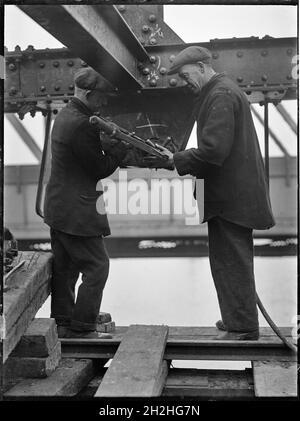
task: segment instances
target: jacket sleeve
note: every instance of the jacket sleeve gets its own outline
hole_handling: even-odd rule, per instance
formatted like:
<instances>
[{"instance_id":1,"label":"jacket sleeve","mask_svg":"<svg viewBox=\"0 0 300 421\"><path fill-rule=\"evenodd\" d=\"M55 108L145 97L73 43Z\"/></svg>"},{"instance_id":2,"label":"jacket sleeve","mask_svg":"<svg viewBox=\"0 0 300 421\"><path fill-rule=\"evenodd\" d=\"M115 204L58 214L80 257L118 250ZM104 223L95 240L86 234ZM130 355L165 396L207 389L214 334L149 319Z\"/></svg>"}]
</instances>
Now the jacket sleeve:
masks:
<instances>
[{"instance_id":1,"label":"jacket sleeve","mask_svg":"<svg viewBox=\"0 0 300 421\"><path fill-rule=\"evenodd\" d=\"M83 121L74 132L74 136L71 143L72 147L72 151L80 164L91 177L97 180L105 178L109 176L118 168L121 156L106 155L101 147L101 143L98 131L87 122Z\"/></svg>"},{"instance_id":2,"label":"jacket sleeve","mask_svg":"<svg viewBox=\"0 0 300 421\"><path fill-rule=\"evenodd\" d=\"M208 103L208 107L206 115L206 120L198 141L198 148L192 148L184 151L178 152L174 154L174 163L179 175L183 175L190 174L199 177L204 177L208 172L216 167L220 167L229 155L233 144L234 136L234 105L233 98L227 93L218 93L213 96Z\"/></svg>"}]
</instances>

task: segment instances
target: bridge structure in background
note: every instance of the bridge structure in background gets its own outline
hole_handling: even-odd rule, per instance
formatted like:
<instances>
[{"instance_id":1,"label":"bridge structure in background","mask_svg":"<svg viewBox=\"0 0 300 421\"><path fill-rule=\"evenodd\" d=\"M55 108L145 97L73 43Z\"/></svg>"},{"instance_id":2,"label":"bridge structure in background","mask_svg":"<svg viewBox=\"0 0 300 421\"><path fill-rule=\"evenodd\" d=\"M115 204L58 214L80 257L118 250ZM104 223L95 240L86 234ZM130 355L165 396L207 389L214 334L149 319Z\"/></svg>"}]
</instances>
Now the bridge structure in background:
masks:
<instances>
[{"instance_id":1,"label":"bridge structure in background","mask_svg":"<svg viewBox=\"0 0 300 421\"><path fill-rule=\"evenodd\" d=\"M5 221L19 239L48 238L47 230L41 219L44 187L49 175L50 159L50 129L56 114L72 98L74 90L73 78L75 71L89 64L115 87L115 97L110 99L105 109L104 114L126 129L146 139L150 138L175 150L182 150L186 147L194 122L190 117L192 99L182 86L182 82L176 75L168 76L166 71L177 53L188 45L164 22L162 5L22 5L18 7L66 46L66 48L37 50L32 46L23 51L17 46L14 51L5 51L6 77L4 92L4 105L9 121L40 163L35 166L6 166L5 171ZM259 104L264 107L264 119L252 108L254 114L264 126L264 149L266 173L270 179L270 192L277 225L267 233L272 236L296 236L296 158L290 155L284 143L269 127L269 106L276 107L278 114L290 127L296 136L297 126L281 102L297 98L297 44L295 38L274 38L267 36L261 39L254 36L248 38L212 39L208 42L197 42L192 44L208 47L212 51L213 65L216 71L225 71L243 90L251 104ZM184 222L184 216L173 215L171 206L169 215L149 217L142 215L110 215L113 236L124 238L148 234L154 236L207 236L206 227L187 226ZM27 113L34 114L41 113L45 118L45 138L43 152L19 120ZM128 179L140 177L150 185L151 179L176 177L174 173L141 168L141 155L137 153L131 157L133 168L128 168ZM282 152L282 158L269 158L269 142L271 138ZM117 172L111 179L118 179ZM254 235L266 235L264 231Z\"/></svg>"}]
</instances>

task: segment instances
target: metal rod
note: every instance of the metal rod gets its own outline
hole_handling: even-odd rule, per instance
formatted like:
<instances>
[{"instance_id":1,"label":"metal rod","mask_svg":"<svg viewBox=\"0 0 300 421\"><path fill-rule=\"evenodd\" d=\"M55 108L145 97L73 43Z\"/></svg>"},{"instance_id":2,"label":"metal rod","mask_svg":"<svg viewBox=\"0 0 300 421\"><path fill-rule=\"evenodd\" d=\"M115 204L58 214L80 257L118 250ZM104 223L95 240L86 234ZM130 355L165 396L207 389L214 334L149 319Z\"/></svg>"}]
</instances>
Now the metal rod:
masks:
<instances>
[{"instance_id":1,"label":"metal rod","mask_svg":"<svg viewBox=\"0 0 300 421\"><path fill-rule=\"evenodd\" d=\"M265 99L264 104L264 135L265 155L265 170L268 184L269 186L269 116L268 101L269 100Z\"/></svg>"},{"instance_id":2,"label":"metal rod","mask_svg":"<svg viewBox=\"0 0 300 421\"><path fill-rule=\"evenodd\" d=\"M275 107L293 131L293 132L297 134L297 125L289 113L284 107L283 105L279 103L276 107Z\"/></svg>"},{"instance_id":3,"label":"metal rod","mask_svg":"<svg viewBox=\"0 0 300 421\"><path fill-rule=\"evenodd\" d=\"M41 163L39 177L37 192L35 209L37 214L42 218L44 218L44 215L42 209L42 199L44 180L48 154L50 134L52 115L51 110L49 110L46 118L45 133L44 147L43 150Z\"/></svg>"}]
</instances>

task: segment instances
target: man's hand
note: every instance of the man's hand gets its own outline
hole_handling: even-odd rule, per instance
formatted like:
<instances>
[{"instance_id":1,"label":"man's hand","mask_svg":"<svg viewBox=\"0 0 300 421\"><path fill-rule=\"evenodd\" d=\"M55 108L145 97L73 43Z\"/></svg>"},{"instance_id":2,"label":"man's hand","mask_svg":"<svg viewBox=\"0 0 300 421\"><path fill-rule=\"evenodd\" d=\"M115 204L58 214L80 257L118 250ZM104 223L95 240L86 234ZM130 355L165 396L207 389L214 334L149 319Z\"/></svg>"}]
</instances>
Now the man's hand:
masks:
<instances>
[{"instance_id":1,"label":"man's hand","mask_svg":"<svg viewBox=\"0 0 300 421\"><path fill-rule=\"evenodd\" d=\"M158 144L156 144L156 146L161 152L169 158L165 160L161 159L156 156L151 155L144 157L143 162L143 164L150 168L164 168L169 170L173 170L175 168L174 163L173 157L173 153L163 146Z\"/></svg>"}]
</instances>

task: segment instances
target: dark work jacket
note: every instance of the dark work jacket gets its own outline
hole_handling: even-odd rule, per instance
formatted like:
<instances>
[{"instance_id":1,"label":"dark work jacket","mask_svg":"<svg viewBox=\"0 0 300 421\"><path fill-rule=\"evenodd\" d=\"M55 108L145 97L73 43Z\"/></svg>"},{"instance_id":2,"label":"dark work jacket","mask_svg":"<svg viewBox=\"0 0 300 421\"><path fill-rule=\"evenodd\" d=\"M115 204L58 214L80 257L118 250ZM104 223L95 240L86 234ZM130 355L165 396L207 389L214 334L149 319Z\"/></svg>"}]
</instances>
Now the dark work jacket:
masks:
<instances>
[{"instance_id":1,"label":"dark work jacket","mask_svg":"<svg viewBox=\"0 0 300 421\"><path fill-rule=\"evenodd\" d=\"M179 175L190 174L200 179L204 179L204 222L216 216L221 217L233 223L254 229L267 229L275 225L270 203L268 187L263 162L255 129L248 101L243 91L224 74L218 74L213 76L203 88L196 102L194 111L196 115L198 147L175 153L174 158L175 165Z\"/></svg>"},{"instance_id":2,"label":"dark work jacket","mask_svg":"<svg viewBox=\"0 0 300 421\"><path fill-rule=\"evenodd\" d=\"M72 98L70 102L62 109L56 118L53 126L51 150L52 154L50 179L46 189L44 212L44 222L53 228L66 233L81 236L96 236L101 235L106 236L110 234L110 230L103 199L103 190L101 180L96 191L96 184L102 179L112 174L117 168L119 163L117 158L109 155L105 155L102 149L98 130L89 124L89 117L94 113L77 98ZM96 208L97 203L100 214Z\"/></svg>"}]
</instances>

